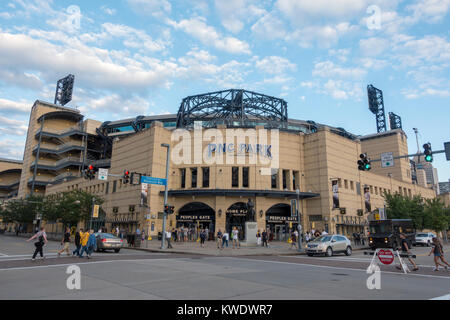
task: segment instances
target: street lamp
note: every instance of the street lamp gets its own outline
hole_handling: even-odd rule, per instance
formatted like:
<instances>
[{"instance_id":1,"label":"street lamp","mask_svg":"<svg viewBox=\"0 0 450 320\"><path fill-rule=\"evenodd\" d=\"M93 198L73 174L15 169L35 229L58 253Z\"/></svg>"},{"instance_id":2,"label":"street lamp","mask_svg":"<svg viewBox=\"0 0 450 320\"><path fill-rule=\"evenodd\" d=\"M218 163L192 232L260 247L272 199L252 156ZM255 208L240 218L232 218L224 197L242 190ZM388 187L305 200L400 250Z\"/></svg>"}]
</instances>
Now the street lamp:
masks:
<instances>
[{"instance_id":1,"label":"street lamp","mask_svg":"<svg viewBox=\"0 0 450 320\"><path fill-rule=\"evenodd\" d=\"M162 143L161 146L167 148L166 163L166 180L164 196L164 208L165 208L167 204L168 192L168 179L169 171L170 151L170 145L166 143ZM161 245L161 249L165 249L165 239L166 219L166 214L167 214L164 209L163 212L163 217L162 234Z\"/></svg>"},{"instance_id":2,"label":"street lamp","mask_svg":"<svg viewBox=\"0 0 450 320\"><path fill-rule=\"evenodd\" d=\"M298 239L298 252L303 252L302 245L302 229L300 215L299 206L299 202L300 190L298 189L296 189L297 199L296 207L297 212L298 224L298 230L299 234Z\"/></svg>"}]
</instances>

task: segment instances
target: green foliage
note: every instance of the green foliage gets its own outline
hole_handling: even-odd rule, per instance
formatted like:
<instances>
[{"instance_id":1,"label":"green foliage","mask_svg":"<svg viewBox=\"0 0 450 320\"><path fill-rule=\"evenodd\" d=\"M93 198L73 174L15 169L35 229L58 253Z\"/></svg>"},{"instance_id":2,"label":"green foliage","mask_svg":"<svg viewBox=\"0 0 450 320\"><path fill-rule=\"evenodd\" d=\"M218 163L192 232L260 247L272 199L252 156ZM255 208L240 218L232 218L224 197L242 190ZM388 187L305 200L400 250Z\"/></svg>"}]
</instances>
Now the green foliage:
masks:
<instances>
[{"instance_id":1,"label":"green foliage","mask_svg":"<svg viewBox=\"0 0 450 320\"><path fill-rule=\"evenodd\" d=\"M42 219L46 221L61 222L65 225L76 225L79 221L88 220L92 211L92 202L94 198L95 204L101 204L104 202L102 198L97 197L87 192L79 190L74 190L46 196L31 196L25 200L21 199L7 202L4 208L0 213L2 215L4 222L31 223L35 218L38 213L42 215Z\"/></svg>"},{"instance_id":2,"label":"green foliage","mask_svg":"<svg viewBox=\"0 0 450 320\"><path fill-rule=\"evenodd\" d=\"M431 229L437 231L447 230L450 222L449 217L450 209L445 207L439 198L428 199L424 202L419 194L412 198L396 193L392 194L384 193L384 197L386 202L386 211L388 219L412 219L415 225L416 229L420 230L425 229Z\"/></svg>"}]
</instances>

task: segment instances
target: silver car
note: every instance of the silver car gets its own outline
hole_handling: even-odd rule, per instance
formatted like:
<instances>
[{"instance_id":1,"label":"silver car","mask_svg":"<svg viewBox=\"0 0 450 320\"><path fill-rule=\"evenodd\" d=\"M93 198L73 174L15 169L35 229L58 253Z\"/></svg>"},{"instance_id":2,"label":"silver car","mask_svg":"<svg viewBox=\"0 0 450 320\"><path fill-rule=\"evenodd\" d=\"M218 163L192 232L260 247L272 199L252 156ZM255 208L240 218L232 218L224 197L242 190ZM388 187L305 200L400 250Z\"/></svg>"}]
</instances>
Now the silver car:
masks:
<instances>
[{"instance_id":1,"label":"silver car","mask_svg":"<svg viewBox=\"0 0 450 320\"><path fill-rule=\"evenodd\" d=\"M415 237L415 244L425 246L425 245L429 247L431 245L433 237L436 237L433 233L429 232L425 233L417 233Z\"/></svg>"},{"instance_id":2,"label":"silver car","mask_svg":"<svg viewBox=\"0 0 450 320\"><path fill-rule=\"evenodd\" d=\"M307 244L306 251L308 256L312 256L315 254L324 254L330 258L334 253L344 253L349 257L352 253L352 249L350 240L346 237L342 235L322 235Z\"/></svg>"},{"instance_id":3,"label":"silver car","mask_svg":"<svg viewBox=\"0 0 450 320\"><path fill-rule=\"evenodd\" d=\"M97 252L108 250L114 250L117 254L123 246L123 240L109 233L95 233L95 234L97 241Z\"/></svg>"}]
</instances>

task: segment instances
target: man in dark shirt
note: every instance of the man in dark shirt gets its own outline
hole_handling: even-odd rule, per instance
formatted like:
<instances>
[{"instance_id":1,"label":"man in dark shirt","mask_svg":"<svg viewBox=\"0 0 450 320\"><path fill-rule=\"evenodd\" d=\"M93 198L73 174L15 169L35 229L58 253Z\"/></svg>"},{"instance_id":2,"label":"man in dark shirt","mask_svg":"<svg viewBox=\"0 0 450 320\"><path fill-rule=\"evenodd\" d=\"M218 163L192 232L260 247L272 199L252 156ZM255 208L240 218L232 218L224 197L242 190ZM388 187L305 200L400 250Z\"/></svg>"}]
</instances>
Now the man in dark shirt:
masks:
<instances>
[{"instance_id":1,"label":"man in dark shirt","mask_svg":"<svg viewBox=\"0 0 450 320\"><path fill-rule=\"evenodd\" d=\"M58 252L58 257L60 256L62 252L66 251L68 256L70 256L69 248L70 244L70 230L67 226L63 237L63 238L60 244L65 246L59 251Z\"/></svg>"},{"instance_id":2,"label":"man in dark shirt","mask_svg":"<svg viewBox=\"0 0 450 320\"><path fill-rule=\"evenodd\" d=\"M263 248L264 246L268 247L268 242L267 244L268 236L268 235L266 231L263 231L262 234L262 244Z\"/></svg>"},{"instance_id":3,"label":"man in dark shirt","mask_svg":"<svg viewBox=\"0 0 450 320\"><path fill-rule=\"evenodd\" d=\"M76 254L78 256L80 255L81 243L81 237L80 232L83 232L83 229L80 229L80 230L76 232L75 237L75 243L76 249L73 251L72 256L74 256Z\"/></svg>"},{"instance_id":4,"label":"man in dark shirt","mask_svg":"<svg viewBox=\"0 0 450 320\"><path fill-rule=\"evenodd\" d=\"M402 253L407 254L411 254L411 252L406 237L402 232L400 235L401 243L401 245ZM414 266L413 271L415 271L419 270L419 269L415 263L411 258L408 258L409 262ZM401 270L401 266L396 266L397 269Z\"/></svg>"}]
</instances>

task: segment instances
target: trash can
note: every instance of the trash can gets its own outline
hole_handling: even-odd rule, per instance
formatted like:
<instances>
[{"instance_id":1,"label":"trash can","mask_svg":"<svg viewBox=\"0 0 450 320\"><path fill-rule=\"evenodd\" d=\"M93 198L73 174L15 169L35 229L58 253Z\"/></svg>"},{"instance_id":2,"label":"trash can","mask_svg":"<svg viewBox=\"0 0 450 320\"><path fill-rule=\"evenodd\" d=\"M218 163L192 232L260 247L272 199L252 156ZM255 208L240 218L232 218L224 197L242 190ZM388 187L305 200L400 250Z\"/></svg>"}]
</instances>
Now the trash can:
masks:
<instances>
[{"instance_id":1,"label":"trash can","mask_svg":"<svg viewBox=\"0 0 450 320\"><path fill-rule=\"evenodd\" d=\"M158 241L161 241L162 239L162 232L158 232Z\"/></svg>"}]
</instances>

